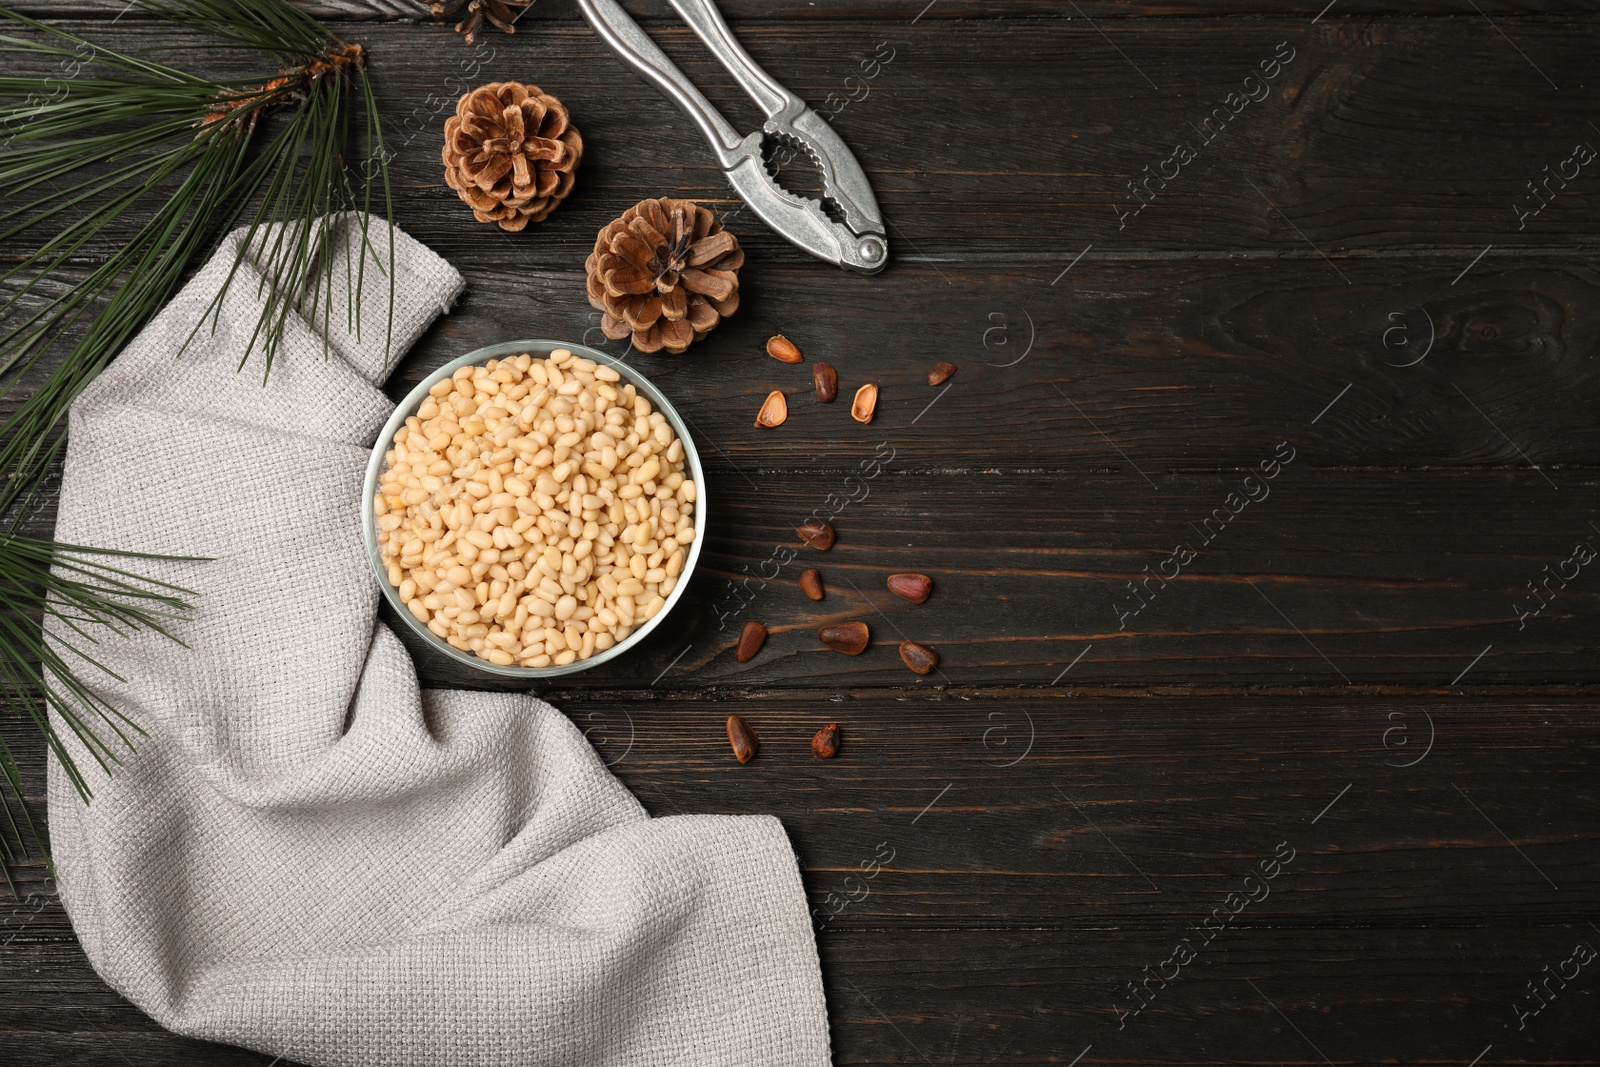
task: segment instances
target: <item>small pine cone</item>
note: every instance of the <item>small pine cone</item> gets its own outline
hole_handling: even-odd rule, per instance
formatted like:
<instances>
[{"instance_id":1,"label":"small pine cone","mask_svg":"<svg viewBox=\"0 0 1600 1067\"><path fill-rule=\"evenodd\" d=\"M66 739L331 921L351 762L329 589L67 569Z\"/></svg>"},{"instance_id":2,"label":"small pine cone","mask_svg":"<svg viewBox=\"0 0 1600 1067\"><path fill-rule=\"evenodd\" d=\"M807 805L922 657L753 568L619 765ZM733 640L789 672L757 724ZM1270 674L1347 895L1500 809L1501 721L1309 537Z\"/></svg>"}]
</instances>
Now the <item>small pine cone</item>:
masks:
<instances>
[{"instance_id":1,"label":"small pine cone","mask_svg":"<svg viewBox=\"0 0 1600 1067\"><path fill-rule=\"evenodd\" d=\"M664 198L643 200L601 230L586 264L588 297L591 305L602 311L602 330L609 339L630 337L635 349L649 354L663 349L679 355L739 307L738 272L744 257L736 237L721 228L712 211L693 202Z\"/></svg>"},{"instance_id":2,"label":"small pine cone","mask_svg":"<svg viewBox=\"0 0 1600 1067\"><path fill-rule=\"evenodd\" d=\"M503 81L472 90L459 99L455 115L446 121L442 156L446 182L470 206L479 222L494 222L507 231L521 231L531 221L543 221L571 191L584 144L561 101L536 87Z\"/></svg>"},{"instance_id":3,"label":"small pine cone","mask_svg":"<svg viewBox=\"0 0 1600 1067\"><path fill-rule=\"evenodd\" d=\"M443 22L460 17L453 30L462 36L466 45L474 44L485 21L506 34L515 34L514 22L533 0L433 0L429 7L434 18Z\"/></svg>"}]
</instances>

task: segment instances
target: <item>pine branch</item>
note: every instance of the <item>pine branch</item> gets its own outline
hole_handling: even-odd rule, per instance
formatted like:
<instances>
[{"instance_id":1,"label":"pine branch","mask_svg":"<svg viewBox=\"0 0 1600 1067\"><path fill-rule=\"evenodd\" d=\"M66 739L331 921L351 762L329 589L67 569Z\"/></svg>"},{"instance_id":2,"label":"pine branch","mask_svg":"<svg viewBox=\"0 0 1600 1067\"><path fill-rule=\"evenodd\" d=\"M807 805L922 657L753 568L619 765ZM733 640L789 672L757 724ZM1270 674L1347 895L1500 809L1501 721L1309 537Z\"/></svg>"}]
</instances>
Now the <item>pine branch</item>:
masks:
<instances>
[{"instance_id":1,"label":"pine branch","mask_svg":"<svg viewBox=\"0 0 1600 1067\"><path fill-rule=\"evenodd\" d=\"M368 246L366 222L378 181L387 218L391 197L376 105L361 46L346 43L285 0L134 0L145 12L215 37L223 46L260 54L263 75L255 80L217 80L113 49L1 7L0 18L19 32L0 34L0 52L13 70L21 61L58 66L54 75L0 74L0 242L27 249L0 277L0 397L10 393L31 369L44 376L0 426L0 696L37 726L74 787L88 800L89 782L43 705L46 701L77 746L108 772L134 745L139 728L97 694L96 677L114 677L93 651L99 643L146 631L174 639L190 594L105 562L123 554L25 537L19 525L46 483L62 445L62 422L72 402L237 226L247 231L224 284L194 332L215 328L225 294L248 256L263 278L262 309L240 367L259 352L266 376L293 315L304 314L329 335L334 274L330 256L320 256L339 212L361 211L362 247ZM10 883L9 866L36 836L21 804L23 784L11 751L0 740L0 871ZM99 241L114 248L82 278L65 276ZM345 324L354 329L365 264L363 254ZM273 111L285 113L270 136L264 119ZM39 628L47 617L57 621L47 642Z\"/></svg>"}]
</instances>

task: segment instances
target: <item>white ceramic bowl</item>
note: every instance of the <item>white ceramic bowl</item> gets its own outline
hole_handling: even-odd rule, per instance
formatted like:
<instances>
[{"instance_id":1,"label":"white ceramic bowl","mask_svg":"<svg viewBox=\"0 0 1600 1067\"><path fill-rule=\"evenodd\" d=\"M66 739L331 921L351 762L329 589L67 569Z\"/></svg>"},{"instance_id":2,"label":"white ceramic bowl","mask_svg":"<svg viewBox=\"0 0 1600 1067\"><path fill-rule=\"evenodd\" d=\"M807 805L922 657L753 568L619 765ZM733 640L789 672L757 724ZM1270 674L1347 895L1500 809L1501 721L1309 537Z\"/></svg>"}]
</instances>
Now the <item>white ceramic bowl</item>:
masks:
<instances>
[{"instance_id":1,"label":"white ceramic bowl","mask_svg":"<svg viewBox=\"0 0 1600 1067\"><path fill-rule=\"evenodd\" d=\"M502 677L533 681L571 674L614 660L636 646L668 616L687 588L706 537L708 501L703 468L688 427L673 405L654 385L632 368L604 353L579 344L549 340L519 340L488 346L446 363L423 380L401 401L381 432L371 454L363 486L362 517L365 541L376 579L390 604L411 631L440 653L475 670ZM695 539L689 544L685 565L663 608L614 647L566 665L539 668L497 665L451 646L415 618L399 597L398 590L390 585L378 547L374 499L385 459L397 431L418 408L432 386L460 368L527 353L536 357L545 357L559 348L612 368L664 415L684 447L685 472L698 485L694 516Z\"/></svg>"}]
</instances>

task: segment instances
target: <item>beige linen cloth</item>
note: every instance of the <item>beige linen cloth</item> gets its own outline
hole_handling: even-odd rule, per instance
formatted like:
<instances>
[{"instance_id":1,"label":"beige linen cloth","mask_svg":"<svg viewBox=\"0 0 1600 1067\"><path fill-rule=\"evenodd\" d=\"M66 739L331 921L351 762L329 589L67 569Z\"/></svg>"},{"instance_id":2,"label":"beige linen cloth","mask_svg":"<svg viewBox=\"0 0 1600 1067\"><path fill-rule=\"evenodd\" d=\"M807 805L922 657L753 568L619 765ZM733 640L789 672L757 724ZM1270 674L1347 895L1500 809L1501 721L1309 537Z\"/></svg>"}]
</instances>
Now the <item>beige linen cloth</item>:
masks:
<instances>
[{"instance_id":1,"label":"beige linen cloth","mask_svg":"<svg viewBox=\"0 0 1600 1067\"><path fill-rule=\"evenodd\" d=\"M99 652L126 683L100 675L98 691L150 732L110 777L79 749L96 794L86 806L51 759L49 822L61 893L89 960L110 985L171 1030L316 1065L694 1065L822 1067L830 1061L817 954L793 851L774 817L648 817L565 716L532 695L422 689L404 646L375 616L379 595L363 546L358 507L368 450L393 406L382 394L387 280L369 260L360 341L348 332L336 297L330 356L305 320L292 321L265 386L259 356L238 370L259 310L260 278L248 262L232 283L216 327L179 352L230 267L239 234L74 403L57 535L62 541L157 553L215 557L215 562L141 563L144 572L201 592L195 617L178 628L189 650L153 635L104 642ZM396 231L394 352L403 353L463 288L458 273L424 246ZM330 243L335 288L343 288L360 229L346 217ZM370 257L388 259L385 225L373 222Z\"/></svg>"}]
</instances>

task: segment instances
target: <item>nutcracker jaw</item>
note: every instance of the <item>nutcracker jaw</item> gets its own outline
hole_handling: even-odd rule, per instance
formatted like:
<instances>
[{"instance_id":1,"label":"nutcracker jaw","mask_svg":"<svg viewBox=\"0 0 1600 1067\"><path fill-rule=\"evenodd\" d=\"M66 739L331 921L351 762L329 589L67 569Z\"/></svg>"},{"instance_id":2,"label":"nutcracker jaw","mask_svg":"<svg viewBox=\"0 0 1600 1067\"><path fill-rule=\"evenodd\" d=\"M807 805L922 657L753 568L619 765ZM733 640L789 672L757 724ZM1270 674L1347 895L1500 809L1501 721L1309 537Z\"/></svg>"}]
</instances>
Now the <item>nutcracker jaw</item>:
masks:
<instances>
[{"instance_id":1,"label":"nutcracker jaw","mask_svg":"<svg viewBox=\"0 0 1600 1067\"><path fill-rule=\"evenodd\" d=\"M870 203L871 213L863 213L857 204L837 195L838 184L830 173L831 162L817 156L808 142L805 146L811 158L820 165L824 176L823 197L845 217L843 222L835 222L824 209L824 201L797 196L780 187L769 172L762 154L763 134L750 134L733 164L724 168L725 177L750 207L769 226L798 247L823 260L843 268L867 274L879 272L887 263L887 244L880 221L874 226L876 203ZM862 174L860 180L870 199L871 193ZM851 159L849 164L859 176L860 170ZM789 136L781 139L792 144Z\"/></svg>"},{"instance_id":2,"label":"nutcracker jaw","mask_svg":"<svg viewBox=\"0 0 1600 1067\"><path fill-rule=\"evenodd\" d=\"M884 223L871 187L855 157L833 129L803 102L774 80L748 56L723 21L712 0L669 0L675 9L767 115L762 131L741 136L614 0L578 0L585 18L615 53L675 101L691 117L707 139L729 183L762 220L796 246L838 267L869 274L881 271L889 259ZM768 137L803 150L823 173L822 199L796 196L779 186L767 169L762 149ZM842 221L833 220L824 207L832 207Z\"/></svg>"}]
</instances>

